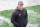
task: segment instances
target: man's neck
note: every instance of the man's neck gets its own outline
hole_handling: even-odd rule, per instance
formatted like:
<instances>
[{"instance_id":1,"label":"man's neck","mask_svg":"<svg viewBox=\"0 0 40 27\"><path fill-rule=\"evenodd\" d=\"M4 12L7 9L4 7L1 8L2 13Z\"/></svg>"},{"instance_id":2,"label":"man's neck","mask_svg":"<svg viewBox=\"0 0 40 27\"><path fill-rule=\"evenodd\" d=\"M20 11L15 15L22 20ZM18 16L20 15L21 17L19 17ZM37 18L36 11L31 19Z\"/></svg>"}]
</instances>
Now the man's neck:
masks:
<instances>
[{"instance_id":1,"label":"man's neck","mask_svg":"<svg viewBox=\"0 0 40 27\"><path fill-rule=\"evenodd\" d=\"M23 10L23 8L19 8L19 10Z\"/></svg>"},{"instance_id":2,"label":"man's neck","mask_svg":"<svg viewBox=\"0 0 40 27\"><path fill-rule=\"evenodd\" d=\"M19 8L19 10L23 10L23 8Z\"/></svg>"}]
</instances>

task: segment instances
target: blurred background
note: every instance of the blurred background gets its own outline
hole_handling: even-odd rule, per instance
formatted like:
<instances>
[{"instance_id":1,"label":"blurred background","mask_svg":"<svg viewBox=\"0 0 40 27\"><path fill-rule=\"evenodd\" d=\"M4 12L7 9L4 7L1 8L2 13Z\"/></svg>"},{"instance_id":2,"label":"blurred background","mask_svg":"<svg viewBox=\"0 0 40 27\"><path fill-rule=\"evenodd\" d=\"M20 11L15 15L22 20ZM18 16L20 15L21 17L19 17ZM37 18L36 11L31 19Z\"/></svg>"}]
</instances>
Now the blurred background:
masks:
<instances>
[{"instance_id":1,"label":"blurred background","mask_svg":"<svg viewBox=\"0 0 40 27\"><path fill-rule=\"evenodd\" d=\"M18 1L23 1L24 2L24 6L22 7L26 8L28 15L28 23L26 27L40 27L40 0L0 0L0 27L13 27L13 24L10 22L12 13L14 11L18 4Z\"/></svg>"}]
</instances>

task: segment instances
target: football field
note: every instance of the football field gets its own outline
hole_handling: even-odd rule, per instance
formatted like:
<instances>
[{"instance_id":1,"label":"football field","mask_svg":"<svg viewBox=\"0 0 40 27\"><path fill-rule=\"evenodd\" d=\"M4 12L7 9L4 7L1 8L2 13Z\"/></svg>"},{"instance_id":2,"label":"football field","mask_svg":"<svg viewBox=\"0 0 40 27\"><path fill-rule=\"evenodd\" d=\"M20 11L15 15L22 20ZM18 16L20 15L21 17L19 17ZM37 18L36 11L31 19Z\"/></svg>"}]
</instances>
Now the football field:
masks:
<instances>
[{"instance_id":1,"label":"football field","mask_svg":"<svg viewBox=\"0 0 40 27\"><path fill-rule=\"evenodd\" d=\"M40 27L40 5L34 5L36 6L25 7L27 11L28 15L28 23L27 27ZM10 22L12 13L14 10L12 9L10 10L8 10L0 11L0 27L13 27L13 24Z\"/></svg>"}]
</instances>

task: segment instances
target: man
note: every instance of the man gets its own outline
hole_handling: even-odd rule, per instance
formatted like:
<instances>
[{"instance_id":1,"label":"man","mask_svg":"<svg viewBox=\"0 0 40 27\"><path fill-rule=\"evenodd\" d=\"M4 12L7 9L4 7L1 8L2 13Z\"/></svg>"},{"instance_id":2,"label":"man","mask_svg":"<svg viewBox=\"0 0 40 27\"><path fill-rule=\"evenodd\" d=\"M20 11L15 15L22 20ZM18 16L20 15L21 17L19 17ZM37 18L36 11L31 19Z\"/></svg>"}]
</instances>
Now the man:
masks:
<instances>
[{"instance_id":1,"label":"man","mask_svg":"<svg viewBox=\"0 0 40 27\"><path fill-rule=\"evenodd\" d=\"M11 21L14 25L14 27L26 27L28 20L27 10L24 8L23 7L23 3L24 2L20 1L19 0L17 8L15 10L12 14Z\"/></svg>"}]
</instances>

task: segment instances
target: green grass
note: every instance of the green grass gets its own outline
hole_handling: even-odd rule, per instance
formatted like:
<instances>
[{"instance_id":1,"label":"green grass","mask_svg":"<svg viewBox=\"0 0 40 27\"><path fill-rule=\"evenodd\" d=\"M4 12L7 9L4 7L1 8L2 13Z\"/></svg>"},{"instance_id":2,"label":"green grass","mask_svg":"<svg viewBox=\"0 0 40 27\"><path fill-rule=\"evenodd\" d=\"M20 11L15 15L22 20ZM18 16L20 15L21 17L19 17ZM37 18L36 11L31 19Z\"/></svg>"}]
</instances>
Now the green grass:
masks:
<instances>
[{"instance_id":1,"label":"green grass","mask_svg":"<svg viewBox=\"0 0 40 27\"><path fill-rule=\"evenodd\" d=\"M14 10L7 10L3 11L0 11L0 15L4 16L8 18L10 18L12 13ZM27 10L33 10L39 14L40 14L40 5L35 5L37 6L25 7Z\"/></svg>"},{"instance_id":2,"label":"green grass","mask_svg":"<svg viewBox=\"0 0 40 27\"><path fill-rule=\"evenodd\" d=\"M28 10L33 10L39 14L40 14L40 5L35 5L37 6L26 7L24 7Z\"/></svg>"},{"instance_id":3,"label":"green grass","mask_svg":"<svg viewBox=\"0 0 40 27\"><path fill-rule=\"evenodd\" d=\"M32 6L31 7L25 7L26 8L26 10L34 10L34 12L37 12L37 15L34 16L32 16L33 14L31 14L30 15L28 14L28 22L29 24L38 24L39 26L40 27L40 17L37 16L40 14L40 5ZM12 13L14 10L5 10L5 11L0 11L0 15L10 19L11 18ZM0 26L1 27L3 26L4 27L4 26L6 27L6 26L9 27L9 24L7 24L6 22L3 23L4 25ZM12 25L11 27L13 27ZM4 23L5 23L5 24ZM6 25L5 24L6 24Z\"/></svg>"},{"instance_id":4,"label":"green grass","mask_svg":"<svg viewBox=\"0 0 40 27\"><path fill-rule=\"evenodd\" d=\"M7 22L3 21L2 25L0 25L0 27L13 27L13 24L8 24Z\"/></svg>"},{"instance_id":5,"label":"green grass","mask_svg":"<svg viewBox=\"0 0 40 27\"><path fill-rule=\"evenodd\" d=\"M4 10L6 11L2 11L1 10L0 15L10 19L13 12L13 10Z\"/></svg>"}]
</instances>

